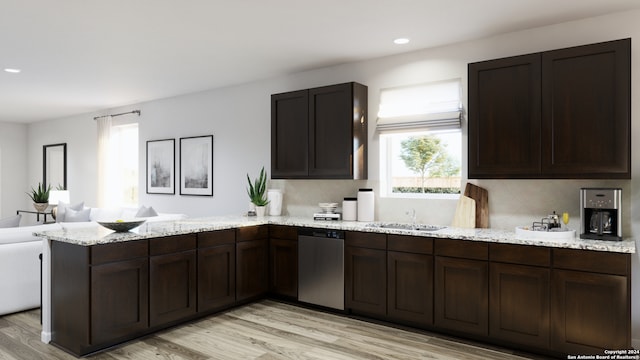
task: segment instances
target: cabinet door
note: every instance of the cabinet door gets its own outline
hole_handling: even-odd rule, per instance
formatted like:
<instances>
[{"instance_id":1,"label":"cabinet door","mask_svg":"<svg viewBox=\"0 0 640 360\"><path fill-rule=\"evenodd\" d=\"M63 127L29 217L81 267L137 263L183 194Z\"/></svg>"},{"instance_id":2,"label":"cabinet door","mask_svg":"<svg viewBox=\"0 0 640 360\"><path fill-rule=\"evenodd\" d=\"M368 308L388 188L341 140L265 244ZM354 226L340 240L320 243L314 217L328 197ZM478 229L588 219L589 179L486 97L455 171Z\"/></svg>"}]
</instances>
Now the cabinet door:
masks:
<instances>
[{"instance_id":1,"label":"cabinet door","mask_svg":"<svg viewBox=\"0 0 640 360\"><path fill-rule=\"evenodd\" d=\"M549 300L550 288L549 290L550 272L548 268L498 263L491 263L490 268L490 337L498 339L502 339L513 343L532 346L539 349L549 349L549 317L550 311Z\"/></svg>"},{"instance_id":2,"label":"cabinet door","mask_svg":"<svg viewBox=\"0 0 640 360\"><path fill-rule=\"evenodd\" d=\"M268 264L268 254L269 250L268 239L260 239L256 240L244 241L236 243L236 292L237 302L259 297L267 293L268 289L268 275L269 271Z\"/></svg>"},{"instance_id":3,"label":"cabinet door","mask_svg":"<svg viewBox=\"0 0 640 360\"><path fill-rule=\"evenodd\" d=\"M298 251L297 240L274 239L270 239L270 292L274 294L296 299L298 294Z\"/></svg>"},{"instance_id":4,"label":"cabinet door","mask_svg":"<svg viewBox=\"0 0 640 360\"><path fill-rule=\"evenodd\" d=\"M236 255L235 250L235 243L212 247L198 249L198 279L197 294L198 299L197 306L199 312L221 309L234 304L236 299L235 268Z\"/></svg>"},{"instance_id":5,"label":"cabinet door","mask_svg":"<svg viewBox=\"0 0 640 360\"><path fill-rule=\"evenodd\" d=\"M380 250L347 246L345 250L345 305L347 309L371 315L386 315L386 307L387 309L386 296L387 289L386 282L386 251Z\"/></svg>"},{"instance_id":6,"label":"cabinet door","mask_svg":"<svg viewBox=\"0 0 640 360\"><path fill-rule=\"evenodd\" d=\"M272 95L271 100L271 177L275 179L280 178L302 178L308 176L308 90L302 90L286 93Z\"/></svg>"},{"instance_id":7,"label":"cabinet door","mask_svg":"<svg viewBox=\"0 0 640 360\"><path fill-rule=\"evenodd\" d=\"M151 326L157 326L183 319L196 313L196 250L150 257L150 290L149 309Z\"/></svg>"},{"instance_id":8,"label":"cabinet door","mask_svg":"<svg viewBox=\"0 0 640 360\"><path fill-rule=\"evenodd\" d=\"M91 267L91 344L109 343L119 339L128 338L147 329L149 325L148 319L149 263L148 258L135 259L108 263Z\"/></svg>"},{"instance_id":9,"label":"cabinet door","mask_svg":"<svg viewBox=\"0 0 640 360\"><path fill-rule=\"evenodd\" d=\"M568 354L603 354L603 349L630 349L630 308L629 281L626 276L591 273L565 270L553 270L552 281L553 285L551 301L552 319L552 349Z\"/></svg>"},{"instance_id":10,"label":"cabinet door","mask_svg":"<svg viewBox=\"0 0 640 360\"><path fill-rule=\"evenodd\" d=\"M541 85L540 54L534 54L468 64L469 85L469 105L468 126L469 130L468 153L469 178L517 178L538 177L540 173L540 136L541 104L540 91Z\"/></svg>"},{"instance_id":11,"label":"cabinet door","mask_svg":"<svg viewBox=\"0 0 640 360\"><path fill-rule=\"evenodd\" d=\"M430 326L433 322L433 255L397 252L389 251L387 255L388 268L387 272L388 282L388 314L391 318L407 322Z\"/></svg>"},{"instance_id":12,"label":"cabinet door","mask_svg":"<svg viewBox=\"0 0 640 360\"><path fill-rule=\"evenodd\" d=\"M436 256L435 261L435 289L434 320L436 327L440 327L469 334L488 335L488 262L484 261L452 258Z\"/></svg>"},{"instance_id":13,"label":"cabinet door","mask_svg":"<svg viewBox=\"0 0 640 360\"><path fill-rule=\"evenodd\" d=\"M352 134L353 118L352 84L349 83L309 89L309 174L312 178L353 178L351 169L352 161Z\"/></svg>"},{"instance_id":14,"label":"cabinet door","mask_svg":"<svg viewBox=\"0 0 640 360\"><path fill-rule=\"evenodd\" d=\"M631 134L630 99L631 78L630 55L630 39L615 41L545 52L542 56L542 110L542 172L556 177L619 178L630 178L630 139Z\"/></svg>"}]
</instances>

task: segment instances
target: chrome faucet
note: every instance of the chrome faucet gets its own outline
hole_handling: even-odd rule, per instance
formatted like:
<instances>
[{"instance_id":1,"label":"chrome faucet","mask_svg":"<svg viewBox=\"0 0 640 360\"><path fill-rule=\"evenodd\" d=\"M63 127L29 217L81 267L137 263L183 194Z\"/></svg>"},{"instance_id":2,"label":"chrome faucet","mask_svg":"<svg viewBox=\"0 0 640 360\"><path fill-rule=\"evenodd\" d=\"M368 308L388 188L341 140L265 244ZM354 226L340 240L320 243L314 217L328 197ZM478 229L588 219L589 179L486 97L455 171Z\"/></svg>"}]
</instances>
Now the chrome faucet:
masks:
<instances>
[{"instance_id":1,"label":"chrome faucet","mask_svg":"<svg viewBox=\"0 0 640 360\"><path fill-rule=\"evenodd\" d=\"M412 209L408 211L407 210L406 215L408 215L411 219L411 225L412 229L415 229L416 227L416 210L414 209Z\"/></svg>"}]
</instances>

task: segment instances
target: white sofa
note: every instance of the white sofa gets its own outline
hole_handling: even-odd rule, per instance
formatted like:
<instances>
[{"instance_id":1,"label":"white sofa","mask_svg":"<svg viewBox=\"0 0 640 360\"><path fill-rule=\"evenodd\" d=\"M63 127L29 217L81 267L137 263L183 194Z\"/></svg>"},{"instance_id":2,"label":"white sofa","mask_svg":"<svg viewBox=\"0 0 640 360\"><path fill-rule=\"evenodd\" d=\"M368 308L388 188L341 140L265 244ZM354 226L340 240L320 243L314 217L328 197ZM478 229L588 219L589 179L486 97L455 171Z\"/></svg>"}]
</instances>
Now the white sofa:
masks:
<instances>
[{"instance_id":1,"label":"white sofa","mask_svg":"<svg viewBox=\"0 0 640 360\"><path fill-rule=\"evenodd\" d=\"M0 229L0 315L36 308L40 306L40 290L41 274L39 257L43 250L43 240L32 234L37 231L45 231L60 230L64 228L78 228L92 226L98 226L95 220L110 220L132 218L137 214L133 209L105 209L91 208L90 222L58 223L22 227L4 228ZM158 216L145 218L149 222L179 220L187 217L183 214L175 214L159 213Z\"/></svg>"}]
</instances>

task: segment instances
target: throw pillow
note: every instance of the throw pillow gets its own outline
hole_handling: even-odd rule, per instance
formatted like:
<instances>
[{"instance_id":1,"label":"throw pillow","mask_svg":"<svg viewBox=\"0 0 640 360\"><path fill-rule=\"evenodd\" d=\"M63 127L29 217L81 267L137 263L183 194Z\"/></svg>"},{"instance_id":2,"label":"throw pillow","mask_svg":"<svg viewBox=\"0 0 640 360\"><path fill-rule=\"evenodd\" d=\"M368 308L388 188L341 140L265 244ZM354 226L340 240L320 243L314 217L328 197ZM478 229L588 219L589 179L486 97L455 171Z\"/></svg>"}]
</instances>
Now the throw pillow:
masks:
<instances>
[{"instance_id":1,"label":"throw pillow","mask_svg":"<svg viewBox=\"0 0 640 360\"><path fill-rule=\"evenodd\" d=\"M0 219L0 228L7 228L18 227L21 219L21 214L17 215Z\"/></svg>"},{"instance_id":2,"label":"throw pillow","mask_svg":"<svg viewBox=\"0 0 640 360\"><path fill-rule=\"evenodd\" d=\"M137 213L136 213L135 217L151 217L158 216L158 214L153 207L149 207L141 206Z\"/></svg>"},{"instance_id":3,"label":"throw pillow","mask_svg":"<svg viewBox=\"0 0 640 360\"><path fill-rule=\"evenodd\" d=\"M89 222L90 220L90 213L91 209L89 208L82 210L75 210L67 207L65 215L64 222Z\"/></svg>"},{"instance_id":4,"label":"throw pillow","mask_svg":"<svg viewBox=\"0 0 640 360\"><path fill-rule=\"evenodd\" d=\"M84 202L82 202L72 205L63 202L59 202L57 208L56 222L64 222L66 221L65 217L67 209L71 209L77 211L82 210L84 207Z\"/></svg>"}]
</instances>

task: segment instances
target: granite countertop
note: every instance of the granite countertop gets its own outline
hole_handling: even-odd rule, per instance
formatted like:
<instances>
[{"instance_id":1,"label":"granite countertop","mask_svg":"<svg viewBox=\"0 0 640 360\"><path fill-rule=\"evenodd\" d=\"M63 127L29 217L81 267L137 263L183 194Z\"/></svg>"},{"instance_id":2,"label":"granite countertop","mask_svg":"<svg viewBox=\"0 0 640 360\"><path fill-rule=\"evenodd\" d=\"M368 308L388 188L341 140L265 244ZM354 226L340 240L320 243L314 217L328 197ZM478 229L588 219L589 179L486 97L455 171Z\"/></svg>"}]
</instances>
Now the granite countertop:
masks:
<instances>
[{"instance_id":1,"label":"granite countertop","mask_svg":"<svg viewBox=\"0 0 640 360\"><path fill-rule=\"evenodd\" d=\"M536 240L518 238L514 231L491 229L472 229L448 227L435 231L420 231L374 227L369 223L350 221L315 221L309 218L297 217L265 217L261 218L242 216L221 216L219 217L198 218L173 221L144 223L139 227L129 232L123 233L117 233L97 225L84 228L75 228L51 231L35 232L34 235L52 240L86 246L144 239L167 236L228 229L250 226L269 224L342 230L418 236L425 237L526 245L625 253L636 253L636 247L635 240L611 241L587 240L578 238L566 239L540 239Z\"/></svg>"}]
</instances>

